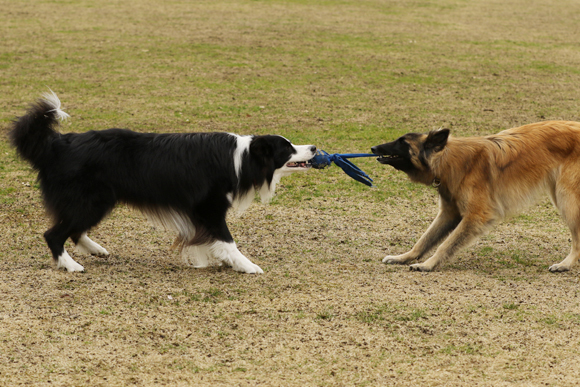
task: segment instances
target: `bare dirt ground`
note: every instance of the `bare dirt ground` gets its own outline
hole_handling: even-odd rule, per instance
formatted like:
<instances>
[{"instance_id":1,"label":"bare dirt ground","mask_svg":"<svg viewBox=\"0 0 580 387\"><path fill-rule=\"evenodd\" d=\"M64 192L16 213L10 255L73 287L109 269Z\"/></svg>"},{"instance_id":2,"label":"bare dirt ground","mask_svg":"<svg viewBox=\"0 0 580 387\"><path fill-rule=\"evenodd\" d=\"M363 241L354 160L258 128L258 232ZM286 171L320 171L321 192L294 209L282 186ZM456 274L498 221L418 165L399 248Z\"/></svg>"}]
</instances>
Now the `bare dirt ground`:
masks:
<instances>
[{"instance_id":1,"label":"bare dirt ground","mask_svg":"<svg viewBox=\"0 0 580 387\"><path fill-rule=\"evenodd\" d=\"M580 40L577 22L580 9L576 2L326 1L113 2L115 1L2 2L0 60L1 119L0 172L0 385L107 386L137 385L280 386L572 386L580 384L580 308L578 267L567 273L551 274L546 268L563 259L570 249L569 232L547 199L500 226L436 273L414 273L405 266L383 266L382 256L407 251L428 226L438 210L435 190L410 184L403 175L367 159L356 162L375 179L377 188L369 189L351 181L335 167L284 179L272 204L255 203L243 216L230 218L231 229L242 252L265 270L263 275L242 275L227 268L193 269L182 263L171 247L173 235L150 226L142 215L122 206L89 235L112 253L109 257L85 257L70 251L87 272L71 274L55 269L42 236L50 223L43 210L33 170L16 158L5 137L9 122L49 86L57 91L72 119L61 130L79 131L117 126L144 131L224 130L241 133L281 133L297 143L313 143L328 151L367 151L369 147L407 132L448 126L458 135L489 134L508 127L546 119L579 120Z\"/></svg>"}]
</instances>

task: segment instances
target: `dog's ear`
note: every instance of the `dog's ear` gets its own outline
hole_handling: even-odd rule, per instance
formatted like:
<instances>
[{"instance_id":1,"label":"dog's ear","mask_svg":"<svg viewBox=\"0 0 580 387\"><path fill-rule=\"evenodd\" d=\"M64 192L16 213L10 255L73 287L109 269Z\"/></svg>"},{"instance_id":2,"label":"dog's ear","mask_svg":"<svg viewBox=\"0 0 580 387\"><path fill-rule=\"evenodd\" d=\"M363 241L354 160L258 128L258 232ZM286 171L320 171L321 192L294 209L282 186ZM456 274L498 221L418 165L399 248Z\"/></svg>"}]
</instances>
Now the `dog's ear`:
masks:
<instances>
[{"instance_id":1,"label":"dog's ear","mask_svg":"<svg viewBox=\"0 0 580 387\"><path fill-rule=\"evenodd\" d=\"M424 146L425 151L435 152L439 152L444 148L447 143L448 138L450 133L450 129L442 129L434 131L430 131L425 141Z\"/></svg>"},{"instance_id":2,"label":"dog's ear","mask_svg":"<svg viewBox=\"0 0 580 387\"><path fill-rule=\"evenodd\" d=\"M265 161L273 158L274 150L272 144L264 137L255 137L252 141L249 148L250 155L262 161Z\"/></svg>"}]
</instances>

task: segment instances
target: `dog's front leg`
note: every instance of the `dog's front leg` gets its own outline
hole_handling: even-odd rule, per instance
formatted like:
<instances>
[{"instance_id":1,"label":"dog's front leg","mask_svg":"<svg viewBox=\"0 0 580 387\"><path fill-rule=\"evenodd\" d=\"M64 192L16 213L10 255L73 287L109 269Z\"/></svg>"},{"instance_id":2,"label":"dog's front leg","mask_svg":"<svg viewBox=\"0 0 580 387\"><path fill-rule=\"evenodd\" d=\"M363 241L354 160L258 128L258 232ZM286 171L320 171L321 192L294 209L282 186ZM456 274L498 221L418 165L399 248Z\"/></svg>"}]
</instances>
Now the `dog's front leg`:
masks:
<instances>
[{"instance_id":1,"label":"dog's front leg","mask_svg":"<svg viewBox=\"0 0 580 387\"><path fill-rule=\"evenodd\" d=\"M230 242L216 241L210 247L210 252L217 258L233 268L235 271L253 274L262 274L263 270L259 266L254 264L239 251L234 241Z\"/></svg>"},{"instance_id":2,"label":"dog's front leg","mask_svg":"<svg viewBox=\"0 0 580 387\"><path fill-rule=\"evenodd\" d=\"M429 251L456 227L461 220L459 212L453 203L441 199L440 210L437 216L427 230L409 252L396 256L387 256L381 261L386 264L404 264L420 258Z\"/></svg>"},{"instance_id":3,"label":"dog's front leg","mask_svg":"<svg viewBox=\"0 0 580 387\"><path fill-rule=\"evenodd\" d=\"M444 242L438 247L433 256L423 263L414 264L410 266L410 270L415 271L431 271L452 258L458 250L469 245L478 237L482 235L487 231L489 222L481 219L477 219L473 217L465 216Z\"/></svg>"}]
</instances>

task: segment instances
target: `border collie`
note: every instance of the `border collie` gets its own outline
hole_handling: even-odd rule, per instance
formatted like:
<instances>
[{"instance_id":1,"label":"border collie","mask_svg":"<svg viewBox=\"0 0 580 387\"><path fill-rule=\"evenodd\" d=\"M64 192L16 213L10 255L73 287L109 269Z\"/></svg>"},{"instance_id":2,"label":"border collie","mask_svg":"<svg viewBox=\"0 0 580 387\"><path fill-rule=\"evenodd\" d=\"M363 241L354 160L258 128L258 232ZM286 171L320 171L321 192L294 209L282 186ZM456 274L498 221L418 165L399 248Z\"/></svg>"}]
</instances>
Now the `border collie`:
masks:
<instances>
[{"instance_id":1,"label":"border collie","mask_svg":"<svg viewBox=\"0 0 580 387\"><path fill-rule=\"evenodd\" d=\"M296 146L283 137L275 135L246 136L224 133L191 133L169 134L139 133L124 129L115 129L61 134L54 129L59 120L65 120L70 116L62 110L59 98L51 90L30 107L25 115L14 120L9 136L12 144L20 155L37 171L45 207L54 220L54 226L43 234L58 268L64 268L70 272L83 271L84 267L72 259L63 246L69 236L79 252L85 254L108 255L108 251L87 237L87 232L111 212L117 203L124 203L142 211L150 221L177 233L176 245L182 249L189 246L196 255L192 261L195 267L206 267L212 259L230 266L236 271L248 273L263 273L260 267L254 264L239 251L226 224L226 213L232 207L240 213L249 207L257 191L266 203L273 195L280 178L293 172L306 170L316 151L313 145Z\"/></svg>"}]
</instances>

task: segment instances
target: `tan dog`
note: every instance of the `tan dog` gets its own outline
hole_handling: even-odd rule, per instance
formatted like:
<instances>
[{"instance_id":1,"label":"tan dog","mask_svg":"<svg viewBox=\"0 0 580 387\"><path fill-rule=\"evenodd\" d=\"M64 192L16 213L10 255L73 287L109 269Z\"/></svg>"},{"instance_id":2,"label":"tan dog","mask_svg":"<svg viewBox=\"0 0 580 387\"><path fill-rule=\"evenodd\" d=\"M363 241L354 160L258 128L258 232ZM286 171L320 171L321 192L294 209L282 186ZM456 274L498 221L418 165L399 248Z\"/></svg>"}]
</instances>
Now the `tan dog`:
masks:
<instances>
[{"instance_id":1,"label":"tan dog","mask_svg":"<svg viewBox=\"0 0 580 387\"><path fill-rule=\"evenodd\" d=\"M541 193L547 192L569 226L572 236L572 245L570 253L562 262L551 266L549 270L553 272L568 271L577 262L580 255L580 122L547 121L528 125L503 131L495 135L463 138L450 137L448 129L432 131L427 134L409 133L392 142L373 147L372 152L380 156L378 161L405 172L412 181L437 187L440 198L440 211L433 223L409 252L396 256L386 256L382 262L389 264L404 264L421 258L447 236L431 257L424 262L411 265L410 270L431 271L451 259L459 249L466 246L485 233L496 223L507 215L512 214L535 201Z\"/></svg>"}]
</instances>

